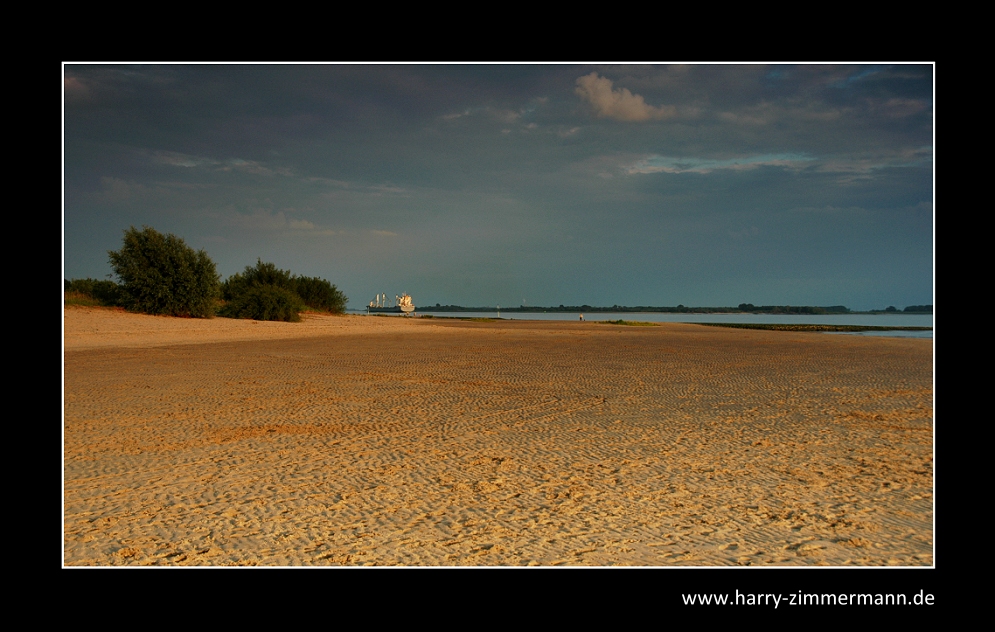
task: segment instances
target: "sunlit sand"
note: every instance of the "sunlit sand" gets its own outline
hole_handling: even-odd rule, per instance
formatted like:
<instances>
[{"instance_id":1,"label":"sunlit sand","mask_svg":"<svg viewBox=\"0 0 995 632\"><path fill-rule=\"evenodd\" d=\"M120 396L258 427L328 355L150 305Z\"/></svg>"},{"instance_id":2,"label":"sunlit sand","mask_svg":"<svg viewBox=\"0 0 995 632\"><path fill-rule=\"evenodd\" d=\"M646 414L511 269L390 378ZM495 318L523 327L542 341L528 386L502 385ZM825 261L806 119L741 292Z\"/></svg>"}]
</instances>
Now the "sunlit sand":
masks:
<instances>
[{"instance_id":1,"label":"sunlit sand","mask_svg":"<svg viewBox=\"0 0 995 632\"><path fill-rule=\"evenodd\" d=\"M933 561L933 340L727 329L675 324L639 327L556 321L467 322L458 320L309 316L301 324L161 318L93 308L64 309L64 564L69 565L593 565L682 566L743 565L931 565Z\"/></svg>"}]
</instances>

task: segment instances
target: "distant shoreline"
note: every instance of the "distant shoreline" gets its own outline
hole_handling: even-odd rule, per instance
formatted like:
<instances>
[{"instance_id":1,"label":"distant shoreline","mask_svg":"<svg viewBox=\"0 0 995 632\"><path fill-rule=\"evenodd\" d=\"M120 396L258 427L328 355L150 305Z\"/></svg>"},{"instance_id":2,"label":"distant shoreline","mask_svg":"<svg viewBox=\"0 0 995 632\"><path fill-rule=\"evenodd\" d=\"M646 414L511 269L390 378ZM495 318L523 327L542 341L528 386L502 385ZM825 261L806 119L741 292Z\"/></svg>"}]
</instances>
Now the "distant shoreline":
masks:
<instances>
[{"instance_id":1,"label":"distant shoreline","mask_svg":"<svg viewBox=\"0 0 995 632\"><path fill-rule=\"evenodd\" d=\"M822 307L814 306L762 306L750 309L742 309L735 307L686 307L681 305L674 307L633 306L622 306L600 307L591 305L547 307L505 307L487 306L467 307L455 305L437 305L416 308L418 312L429 313L492 312L501 311L512 313L670 313L693 314L754 314L777 315L874 315L878 314L887 315L907 314L912 315L932 315L934 311L893 311L883 310L853 311L843 306ZM369 311L380 313L398 311L391 308L374 308ZM365 312L366 307L350 311Z\"/></svg>"}]
</instances>

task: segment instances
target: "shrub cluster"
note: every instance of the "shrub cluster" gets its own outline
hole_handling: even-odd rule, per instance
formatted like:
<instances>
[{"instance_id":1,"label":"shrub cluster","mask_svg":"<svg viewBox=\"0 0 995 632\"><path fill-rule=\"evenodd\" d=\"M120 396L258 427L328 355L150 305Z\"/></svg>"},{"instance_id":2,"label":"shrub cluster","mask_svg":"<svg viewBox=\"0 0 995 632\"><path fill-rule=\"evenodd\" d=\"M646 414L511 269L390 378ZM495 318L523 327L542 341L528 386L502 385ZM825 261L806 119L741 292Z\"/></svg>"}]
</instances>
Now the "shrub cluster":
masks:
<instances>
[{"instance_id":1,"label":"shrub cluster","mask_svg":"<svg viewBox=\"0 0 995 632\"><path fill-rule=\"evenodd\" d=\"M344 312L347 302L347 297L327 280L315 277L296 277L296 292L308 307L315 310L337 313Z\"/></svg>"},{"instance_id":2,"label":"shrub cluster","mask_svg":"<svg viewBox=\"0 0 995 632\"><path fill-rule=\"evenodd\" d=\"M194 251L180 238L170 234L164 235L147 226L139 230L132 226L124 232L124 242L120 251L109 251L110 264L121 283L91 279L65 280L65 304L120 306L143 313L198 317L212 317L221 303L220 314L228 317L264 320L299 321L301 311L308 308L333 313L343 313L348 298L327 280L313 277L298 277L261 260L221 283L214 263L204 250Z\"/></svg>"},{"instance_id":3,"label":"shrub cluster","mask_svg":"<svg viewBox=\"0 0 995 632\"><path fill-rule=\"evenodd\" d=\"M228 278L221 286L222 299L227 302L219 313L223 316L261 320L300 321L299 312L306 308L340 314L344 311L347 299L337 288L326 280L312 277L297 277L288 270L280 270L274 264L257 260L256 266L247 266L244 271Z\"/></svg>"},{"instance_id":4,"label":"shrub cluster","mask_svg":"<svg viewBox=\"0 0 995 632\"><path fill-rule=\"evenodd\" d=\"M293 292L282 287L274 285L249 286L242 292L236 295L221 308L220 315L232 318L250 318L256 320L299 322L301 319L299 313L304 309L304 305L299 296Z\"/></svg>"},{"instance_id":5,"label":"shrub cluster","mask_svg":"<svg viewBox=\"0 0 995 632\"><path fill-rule=\"evenodd\" d=\"M111 267L121 281L121 304L130 310L153 314L196 317L210 317L214 313L219 292L219 278L214 263L204 250L194 251L182 239L171 234L164 235L146 226L140 231L132 227L125 231L122 250L109 252Z\"/></svg>"}]
</instances>

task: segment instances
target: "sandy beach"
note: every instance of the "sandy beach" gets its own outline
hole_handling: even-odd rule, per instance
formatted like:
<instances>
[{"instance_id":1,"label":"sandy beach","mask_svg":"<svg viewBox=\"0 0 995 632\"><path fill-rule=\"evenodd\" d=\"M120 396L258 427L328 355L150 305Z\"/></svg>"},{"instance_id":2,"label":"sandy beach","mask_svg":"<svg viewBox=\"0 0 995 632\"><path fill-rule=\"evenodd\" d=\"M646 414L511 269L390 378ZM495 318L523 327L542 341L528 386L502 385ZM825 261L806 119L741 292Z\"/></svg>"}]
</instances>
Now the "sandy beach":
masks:
<instances>
[{"instance_id":1,"label":"sandy beach","mask_svg":"<svg viewBox=\"0 0 995 632\"><path fill-rule=\"evenodd\" d=\"M153 317L100 308L64 308L64 565L132 565L717 566L736 565L928 566L933 565L933 340L665 325L645 327L557 321L476 322L440 319L310 315L301 323Z\"/></svg>"}]
</instances>

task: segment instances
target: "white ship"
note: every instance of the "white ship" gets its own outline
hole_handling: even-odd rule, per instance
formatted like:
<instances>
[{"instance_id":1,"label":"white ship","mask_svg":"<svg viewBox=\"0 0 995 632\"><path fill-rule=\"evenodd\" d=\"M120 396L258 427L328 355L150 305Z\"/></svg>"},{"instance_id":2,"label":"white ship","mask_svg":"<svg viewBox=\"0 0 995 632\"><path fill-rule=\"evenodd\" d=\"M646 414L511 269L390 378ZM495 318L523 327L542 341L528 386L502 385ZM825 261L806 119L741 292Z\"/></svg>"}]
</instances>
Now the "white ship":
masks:
<instances>
[{"instance_id":1,"label":"white ship","mask_svg":"<svg viewBox=\"0 0 995 632\"><path fill-rule=\"evenodd\" d=\"M388 305L388 298L386 294L377 294L376 299L368 304L368 313L399 313L409 314L415 311L415 305L413 304L411 296L405 293L400 296L395 295L393 305Z\"/></svg>"},{"instance_id":2,"label":"white ship","mask_svg":"<svg viewBox=\"0 0 995 632\"><path fill-rule=\"evenodd\" d=\"M410 296L406 293L399 297L398 298L397 305L403 313L408 314L414 311L415 307Z\"/></svg>"}]
</instances>

